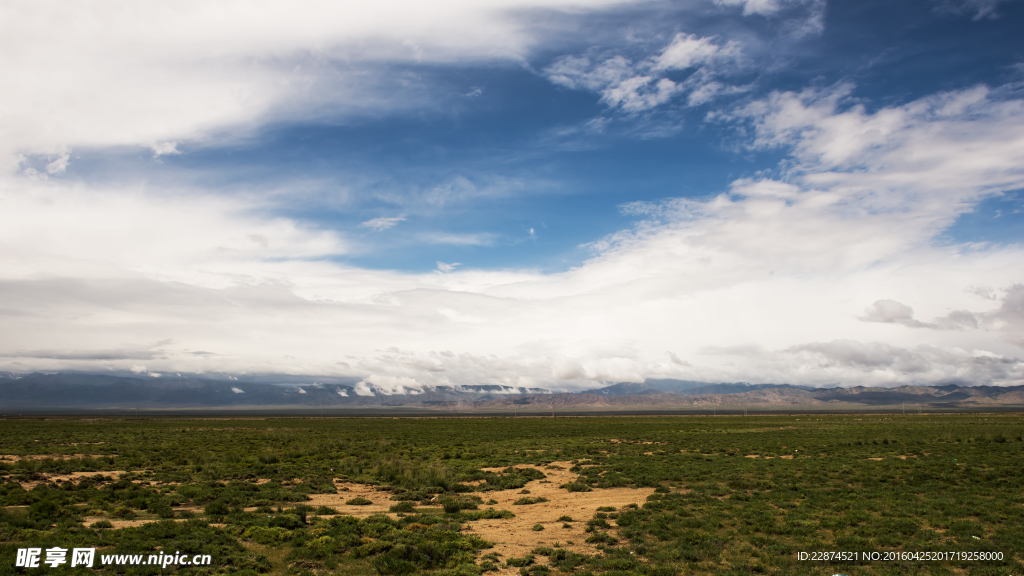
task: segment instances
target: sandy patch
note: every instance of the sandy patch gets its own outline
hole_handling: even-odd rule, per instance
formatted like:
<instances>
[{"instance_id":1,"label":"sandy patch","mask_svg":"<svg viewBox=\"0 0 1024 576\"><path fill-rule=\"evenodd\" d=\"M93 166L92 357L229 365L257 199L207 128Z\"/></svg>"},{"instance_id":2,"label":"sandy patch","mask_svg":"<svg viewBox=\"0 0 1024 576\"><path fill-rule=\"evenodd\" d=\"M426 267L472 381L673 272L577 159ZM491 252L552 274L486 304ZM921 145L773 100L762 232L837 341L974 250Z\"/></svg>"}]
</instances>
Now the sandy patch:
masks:
<instances>
[{"instance_id":1,"label":"sandy patch","mask_svg":"<svg viewBox=\"0 0 1024 576\"><path fill-rule=\"evenodd\" d=\"M880 461L884 460L884 458L878 457L871 457L866 459L874 461Z\"/></svg>"},{"instance_id":2,"label":"sandy patch","mask_svg":"<svg viewBox=\"0 0 1024 576\"><path fill-rule=\"evenodd\" d=\"M372 486L347 482L340 482L336 481L335 484L339 491L337 494L309 494L310 501L292 503L289 507L304 505L315 507L326 506L333 508L343 515L348 515L363 518L376 514L387 514L390 507L399 502L390 500L391 493ZM373 504L365 505L347 505L345 502L358 497L370 500ZM256 508L246 508L248 512Z\"/></svg>"},{"instance_id":3,"label":"sandy patch","mask_svg":"<svg viewBox=\"0 0 1024 576\"><path fill-rule=\"evenodd\" d=\"M523 557L536 547L553 547L557 542L567 549L577 553L594 554L599 550L583 541L591 534L585 532L586 524L601 506L610 506L618 509L628 504L642 505L654 490L650 488L633 489L629 488L595 489L590 492L569 492L557 486L578 480L578 475L567 471L550 471L541 466L519 465L515 468L534 468L548 474L548 479L531 481L526 486L530 497L544 497L550 501L531 505L512 505L514 501L523 497L519 489L476 493L485 500L494 499L498 504L484 506L512 511L517 517L510 519L479 520L467 523L466 528L471 532L495 544L494 548L486 550L482 554L496 553L504 560L510 557ZM502 569L495 574L504 575L518 575L519 568ZM557 519L562 516L570 516L575 521L570 523L571 528L563 528L563 522ZM570 469L572 462L556 462L552 464ZM533 526L539 524L545 528L541 531L533 531ZM545 558L537 556L537 562L545 562ZM498 468L491 471L500 471L505 468Z\"/></svg>"},{"instance_id":4,"label":"sandy patch","mask_svg":"<svg viewBox=\"0 0 1024 576\"><path fill-rule=\"evenodd\" d=\"M111 523L113 529L117 529L142 526L150 523L157 522L165 519L155 518L134 519L128 520L113 519L101 516L85 516L83 522L83 526L90 527L93 523L105 520ZM185 521L185 518L174 518L173 520L178 522Z\"/></svg>"}]
</instances>

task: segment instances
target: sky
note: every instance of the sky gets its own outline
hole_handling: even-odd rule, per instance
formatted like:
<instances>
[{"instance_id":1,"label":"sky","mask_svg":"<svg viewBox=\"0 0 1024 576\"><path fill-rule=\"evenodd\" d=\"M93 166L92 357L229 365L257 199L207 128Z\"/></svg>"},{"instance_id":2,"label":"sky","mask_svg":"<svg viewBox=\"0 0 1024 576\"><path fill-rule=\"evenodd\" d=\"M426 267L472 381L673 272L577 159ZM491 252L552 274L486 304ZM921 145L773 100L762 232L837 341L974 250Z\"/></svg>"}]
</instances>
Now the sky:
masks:
<instances>
[{"instance_id":1,"label":"sky","mask_svg":"<svg viewBox=\"0 0 1024 576\"><path fill-rule=\"evenodd\" d=\"M250 0L165 2L14 0L0 7L0 371L73 372L356 383L362 392L414 393L437 386L492 384L571 391L652 378L823 386L1024 385L1024 2L1017 0L681 0L468 0L351 2Z\"/></svg>"}]
</instances>

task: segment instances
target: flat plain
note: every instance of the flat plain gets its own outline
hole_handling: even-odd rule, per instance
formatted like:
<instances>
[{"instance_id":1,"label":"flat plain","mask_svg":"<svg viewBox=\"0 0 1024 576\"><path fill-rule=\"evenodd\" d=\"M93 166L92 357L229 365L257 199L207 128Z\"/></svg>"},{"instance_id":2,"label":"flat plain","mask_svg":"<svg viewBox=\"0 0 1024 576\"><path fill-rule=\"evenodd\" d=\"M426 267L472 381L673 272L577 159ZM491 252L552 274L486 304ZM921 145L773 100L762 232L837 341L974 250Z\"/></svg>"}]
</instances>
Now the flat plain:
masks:
<instances>
[{"instance_id":1,"label":"flat plain","mask_svg":"<svg viewBox=\"0 0 1024 576\"><path fill-rule=\"evenodd\" d=\"M681 574L1024 574L1024 416L1015 413L922 415L866 414L476 418L31 419L0 422L0 574L82 573L82 568L15 568L17 548L94 547L102 554L210 553L211 567L106 566L91 570L103 574L482 574L672 575ZM822 552L855 552L858 560L800 560ZM921 553L942 553L944 559L928 559Z\"/></svg>"}]
</instances>

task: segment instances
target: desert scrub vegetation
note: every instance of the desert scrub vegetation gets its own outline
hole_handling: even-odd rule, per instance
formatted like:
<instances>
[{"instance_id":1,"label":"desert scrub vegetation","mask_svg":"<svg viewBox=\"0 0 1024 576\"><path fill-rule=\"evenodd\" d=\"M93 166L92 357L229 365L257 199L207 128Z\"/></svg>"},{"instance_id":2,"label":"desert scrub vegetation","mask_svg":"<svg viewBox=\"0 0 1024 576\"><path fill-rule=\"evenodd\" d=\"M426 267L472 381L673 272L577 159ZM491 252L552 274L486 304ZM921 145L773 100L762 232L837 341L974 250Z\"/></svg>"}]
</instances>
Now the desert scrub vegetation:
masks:
<instances>
[{"instance_id":1,"label":"desert scrub vegetation","mask_svg":"<svg viewBox=\"0 0 1024 576\"><path fill-rule=\"evenodd\" d=\"M520 498L516 500L511 504L515 505L530 505L550 501L546 498L541 496L539 497L526 497Z\"/></svg>"},{"instance_id":2,"label":"desert scrub vegetation","mask_svg":"<svg viewBox=\"0 0 1024 576\"><path fill-rule=\"evenodd\" d=\"M578 517L595 555L554 548L533 551L548 563L529 562L515 568L529 572L666 576L677 574L1020 574L1024 539L1024 418L1015 414L914 415L852 414L731 417L628 417L488 419L12 420L0 421L0 574L12 573L18 547L91 547L125 554L172 548L212 554L218 571L251 574L475 574L510 563L488 553L488 544L468 531L475 520L512 518L513 512L490 508L498 490L522 491L530 481L557 481L569 493L620 487L654 489L647 501ZM1002 552L1002 561L799 562L795 553L814 550ZM336 509L304 506L314 495L335 494L340 481L375 485L393 514L356 518ZM574 520L562 517L543 534L561 533ZM156 574L160 571L138 566L132 574ZM141 526L117 528L128 519L147 523Z\"/></svg>"}]
</instances>

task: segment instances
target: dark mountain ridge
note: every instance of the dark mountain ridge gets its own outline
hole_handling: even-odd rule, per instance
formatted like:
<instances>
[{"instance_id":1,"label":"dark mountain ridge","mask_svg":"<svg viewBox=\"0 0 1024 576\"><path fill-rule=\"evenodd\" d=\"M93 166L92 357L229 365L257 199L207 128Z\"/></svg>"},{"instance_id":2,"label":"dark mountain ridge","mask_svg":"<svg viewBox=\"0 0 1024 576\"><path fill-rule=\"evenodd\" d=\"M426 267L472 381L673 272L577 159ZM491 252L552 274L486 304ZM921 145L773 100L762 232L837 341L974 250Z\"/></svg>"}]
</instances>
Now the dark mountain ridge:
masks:
<instances>
[{"instance_id":1,"label":"dark mountain ridge","mask_svg":"<svg viewBox=\"0 0 1024 576\"><path fill-rule=\"evenodd\" d=\"M443 386L414 393L392 394L369 385L323 384L282 385L248 381L137 377L71 373L17 375L0 372L0 411L7 413L18 410L79 409L87 410L114 409L236 408L399 407L433 410L457 410L540 411L564 409L603 410L664 409L668 410L750 408L769 410L802 407L813 409L895 406L949 408L975 408L989 406L1024 406L1024 386L927 386L816 388L783 384L712 383L671 380L651 380L641 383L621 383L578 393L554 393L541 389L493 385Z\"/></svg>"}]
</instances>

